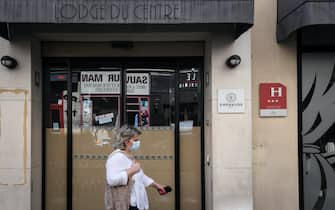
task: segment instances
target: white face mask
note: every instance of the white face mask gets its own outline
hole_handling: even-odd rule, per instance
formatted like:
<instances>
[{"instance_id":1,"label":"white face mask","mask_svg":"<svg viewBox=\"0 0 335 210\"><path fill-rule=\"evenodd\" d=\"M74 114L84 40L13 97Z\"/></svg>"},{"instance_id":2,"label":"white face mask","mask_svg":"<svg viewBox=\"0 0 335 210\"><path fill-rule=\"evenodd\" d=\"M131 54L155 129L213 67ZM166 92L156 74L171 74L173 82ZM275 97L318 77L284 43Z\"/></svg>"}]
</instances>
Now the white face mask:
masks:
<instances>
[{"instance_id":1,"label":"white face mask","mask_svg":"<svg viewBox=\"0 0 335 210\"><path fill-rule=\"evenodd\" d=\"M137 151L140 147L140 140L136 140L138 141L134 141L131 148L129 149L132 151Z\"/></svg>"}]
</instances>

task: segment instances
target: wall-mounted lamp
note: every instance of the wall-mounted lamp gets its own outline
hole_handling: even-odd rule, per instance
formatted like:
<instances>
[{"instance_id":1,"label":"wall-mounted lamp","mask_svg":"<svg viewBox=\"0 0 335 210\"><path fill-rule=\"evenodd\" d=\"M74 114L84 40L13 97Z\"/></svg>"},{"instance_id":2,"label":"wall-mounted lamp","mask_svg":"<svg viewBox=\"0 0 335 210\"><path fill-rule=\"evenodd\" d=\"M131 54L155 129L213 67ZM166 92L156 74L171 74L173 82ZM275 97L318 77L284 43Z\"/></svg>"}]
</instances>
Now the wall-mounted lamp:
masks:
<instances>
[{"instance_id":1,"label":"wall-mounted lamp","mask_svg":"<svg viewBox=\"0 0 335 210\"><path fill-rule=\"evenodd\" d=\"M226 65L231 68L235 68L237 66L241 63L241 57L237 55L233 55L229 57L226 62Z\"/></svg>"},{"instance_id":2,"label":"wall-mounted lamp","mask_svg":"<svg viewBox=\"0 0 335 210\"><path fill-rule=\"evenodd\" d=\"M8 56L2 56L0 60L1 64L9 69L14 69L18 64L15 58Z\"/></svg>"}]
</instances>

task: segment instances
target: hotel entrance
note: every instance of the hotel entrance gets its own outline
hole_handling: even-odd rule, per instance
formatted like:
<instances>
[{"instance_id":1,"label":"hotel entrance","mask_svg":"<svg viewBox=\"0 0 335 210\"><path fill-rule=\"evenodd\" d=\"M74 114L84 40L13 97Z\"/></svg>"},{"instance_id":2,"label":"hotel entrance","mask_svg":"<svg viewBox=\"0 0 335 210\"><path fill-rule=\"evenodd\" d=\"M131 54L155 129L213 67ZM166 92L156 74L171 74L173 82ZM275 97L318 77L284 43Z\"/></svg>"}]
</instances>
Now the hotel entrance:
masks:
<instances>
[{"instance_id":1,"label":"hotel entrance","mask_svg":"<svg viewBox=\"0 0 335 210\"><path fill-rule=\"evenodd\" d=\"M141 149L135 153L135 157L140 163L145 173L157 182L172 186L172 192L162 196L153 188L148 188L149 204L150 209L181 210L203 210L205 203L204 199L203 132L203 57L170 58L45 58L44 63L44 180L43 192L45 210L104 210L105 163L108 156L113 150L113 140L117 129L124 124L140 128L143 133L141 137Z\"/></svg>"}]
</instances>

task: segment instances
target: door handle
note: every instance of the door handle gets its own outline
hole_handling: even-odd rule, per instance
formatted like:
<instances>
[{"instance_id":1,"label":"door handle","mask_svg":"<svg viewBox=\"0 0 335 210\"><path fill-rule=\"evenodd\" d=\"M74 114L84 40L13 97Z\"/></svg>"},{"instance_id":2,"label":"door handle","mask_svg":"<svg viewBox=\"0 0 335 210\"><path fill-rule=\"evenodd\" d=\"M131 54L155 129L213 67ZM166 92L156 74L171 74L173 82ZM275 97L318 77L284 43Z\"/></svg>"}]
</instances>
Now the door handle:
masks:
<instances>
[{"instance_id":1,"label":"door handle","mask_svg":"<svg viewBox=\"0 0 335 210\"><path fill-rule=\"evenodd\" d=\"M210 166L210 155L207 154L206 157L206 162L207 166Z\"/></svg>"}]
</instances>

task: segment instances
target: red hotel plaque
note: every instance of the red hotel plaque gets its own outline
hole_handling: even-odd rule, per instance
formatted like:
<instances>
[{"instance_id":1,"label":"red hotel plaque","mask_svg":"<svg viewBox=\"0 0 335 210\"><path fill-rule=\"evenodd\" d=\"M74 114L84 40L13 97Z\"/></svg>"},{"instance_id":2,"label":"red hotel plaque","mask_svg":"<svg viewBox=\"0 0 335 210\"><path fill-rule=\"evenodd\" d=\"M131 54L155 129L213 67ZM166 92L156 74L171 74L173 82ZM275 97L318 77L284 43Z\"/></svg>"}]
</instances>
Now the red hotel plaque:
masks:
<instances>
[{"instance_id":1,"label":"red hotel plaque","mask_svg":"<svg viewBox=\"0 0 335 210\"><path fill-rule=\"evenodd\" d=\"M260 86L259 90L260 98L260 116L263 117L282 117L287 116L287 104L286 91L286 87L283 85L279 83L261 83Z\"/></svg>"}]
</instances>

